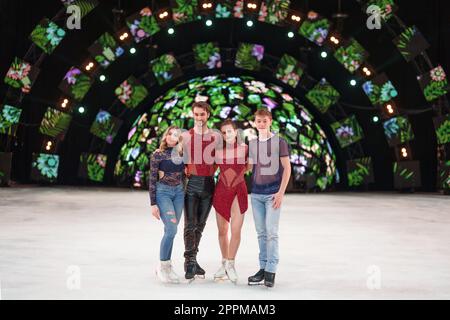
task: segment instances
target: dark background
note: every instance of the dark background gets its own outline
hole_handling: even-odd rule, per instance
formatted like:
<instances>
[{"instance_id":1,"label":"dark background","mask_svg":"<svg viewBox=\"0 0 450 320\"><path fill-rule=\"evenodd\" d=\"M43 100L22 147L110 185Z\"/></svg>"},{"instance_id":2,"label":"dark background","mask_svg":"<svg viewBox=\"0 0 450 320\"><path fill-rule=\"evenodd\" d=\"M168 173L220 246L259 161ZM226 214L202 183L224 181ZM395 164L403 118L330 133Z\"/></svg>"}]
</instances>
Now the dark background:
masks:
<instances>
[{"instance_id":1,"label":"dark background","mask_svg":"<svg viewBox=\"0 0 450 320\"><path fill-rule=\"evenodd\" d=\"M380 122L376 124L370 120L377 113L357 106L370 107L370 103L360 87L352 88L347 84L351 75L334 59L321 60L317 55L318 49L299 36L293 41L286 41L285 33L280 33L279 27L260 25L251 30L244 27L244 20L230 25L230 21L217 21L211 31L193 24L182 27L171 40L163 33L156 35L154 42L159 44L157 55L171 51L178 54L191 50L192 43L212 40L218 41L220 46L231 46L243 41L264 44L268 53L277 56L287 53L300 57L307 66L307 72L316 79L326 77L342 94L341 101L347 104L346 113L356 114L366 136L361 143L367 156L374 157L375 183L372 188L376 190L388 190L393 188L392 173L392 162L396 160L393 151L387 144ZM29 182L31 153L41 151L42 139L38 131L40 121L47 107L54 105L60 94L57 87L69 67L81 64L88 56L87 48L105 31L114 32L112 9L118 6L119 1L100 0L100 6L82 20L82 31L70 31L58 48L40 66L41 72L31 92L23 101L24 113L21 120L24 124L19 129L17 137L11 146L14 152L12 179L25 183ZM392 42L392 35L385 30L369 31L365 26L366 17L356 0L342 0L342 10L351 16L344 21L343 35L355 37L370 54L369 61L379 72L386 72L400 93L399 106L404 110L417 111L429 109L418 84L415 69L402 58ZM104 84L95 83L84 102L88 110L84 116L75 115L69 131L59 150L62 157L59 183L65 184L77 184L76 172L80 153L88 151L92 138L89 128L99 108L107 108L115 101L114 88L130 74L140 75L148 66L148 52L139 47L137 57L121 57L121 63L116 63L107 70L108 82ZM63 8L59 0L26 1L22 0L0 0L0 78L4 77L14 56L23 57L32 43L27 37L43 17L51 18ZM416 25L431 45L427 52L434 66L441 64L450 75L450 16L448 2L443 0L419 1L397 0L399 9L396 13L407 26ZM410 115L415 137L411 145L414 159L421 161L423 191L434 191L436 186L436 146L434 129L432 121L433 111ZM291 8L301 10L313 9L333 21L332 15L338 10L338 0L292 1ZM109 152L115 154L126 139L126 133L137 115L148 108L148 103L143 103L139 109L130 114ZM121 0L121 6L127 16L146 6L151 5L151 1L135 0ZM305 56L300 53L300 46L311 46L315 49ZM170 86L163 86L159 92L152 92L146 102L164 92ZM0 85L1 103L8 89L1 80ZM345 163L345 156L335 147L341 165ZM168 1L154 1L159 7L164 7Z\"/></svg>"}]
</instances>

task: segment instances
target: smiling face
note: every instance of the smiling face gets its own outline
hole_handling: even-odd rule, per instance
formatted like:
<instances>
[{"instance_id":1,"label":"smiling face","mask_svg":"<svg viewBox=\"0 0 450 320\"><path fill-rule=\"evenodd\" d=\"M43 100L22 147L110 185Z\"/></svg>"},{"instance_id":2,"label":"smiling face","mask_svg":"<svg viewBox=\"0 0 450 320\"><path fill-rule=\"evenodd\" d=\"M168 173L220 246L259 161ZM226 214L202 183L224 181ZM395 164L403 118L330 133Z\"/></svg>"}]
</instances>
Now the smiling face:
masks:
<instances>
[{"instance_id":1,"label":"smiling face","mask_svg":"<svg viewBox=\"0 0 450 320\"><path fill-rule=\"evenodd\" d=\"M267 134L270 130L270 128L272 124L272 119L268 116L264 116L256 115L255 120L255 124L257 129L259 133L263 134Z\"/></svg>"},{"instance_id":2,"label":"smiling face","mask_svg":"<svg viewBox=\"0 0 450 320\"><path fill-rule=\"evenodd\" d=\"M166 143L170 146L175 146L179 141L181 135L181 131L178 129L173 129L175 128L171 129L170 129L166 137Z\"/></svg>"},{"instance_id":3,"label":"smiling face","mask_svg":"<svg viewBox=\"0 0 450 320\"><path fill-rule=\"evenodd\" d=\"M195 124L193 124L197 127L201 128L206 125L207 121L209 117L209 113L203 108L199 107L194 107L193 110L193 115Z\"/></svg>"},{"instance_id":4,"label":"smiling face","mask_svg":"<svg viewBox=\"0 0 450 320\"><path fill-rule=\"evenodd\" d=\"M221 131L224 141L226 141L228 143L234 143L236 140L237 134L237 130L230 124L226 124L228 125L224 125L221 127Z\"/></svg>"}]
</instances>

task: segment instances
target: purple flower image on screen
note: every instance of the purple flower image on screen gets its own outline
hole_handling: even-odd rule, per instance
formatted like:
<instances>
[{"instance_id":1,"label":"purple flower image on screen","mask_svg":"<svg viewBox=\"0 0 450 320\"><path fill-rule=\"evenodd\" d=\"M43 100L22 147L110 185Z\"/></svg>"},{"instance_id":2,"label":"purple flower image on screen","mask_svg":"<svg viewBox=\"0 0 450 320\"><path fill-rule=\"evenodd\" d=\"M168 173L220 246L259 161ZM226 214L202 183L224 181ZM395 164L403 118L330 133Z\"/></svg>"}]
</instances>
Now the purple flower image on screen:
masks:
<instances>
[{"instance_id":1,"label":"purple flower image on screen","mask_svg":"<svg viewBox=\"0 0 450 320\"><path fill-rule=\"evenodd\" d=\"M68 83L72 85L76 83L76 76L80 74L81 74L81 72L80 70L76 68L73 68L69 70L64 78L65 81L66 79Z\"/></svg>"},{"instance_id":2,"label":"purple flower image on screen","mask_svg":"<svg viewBox=\"0 0 450 320\"><path fill-rule=\"evenodd\" d=\"M261 61L263 59L264 53L264 46L260 45L255 45L253 46L252 55L259 61Z\"/></svg>"}]
</instances>

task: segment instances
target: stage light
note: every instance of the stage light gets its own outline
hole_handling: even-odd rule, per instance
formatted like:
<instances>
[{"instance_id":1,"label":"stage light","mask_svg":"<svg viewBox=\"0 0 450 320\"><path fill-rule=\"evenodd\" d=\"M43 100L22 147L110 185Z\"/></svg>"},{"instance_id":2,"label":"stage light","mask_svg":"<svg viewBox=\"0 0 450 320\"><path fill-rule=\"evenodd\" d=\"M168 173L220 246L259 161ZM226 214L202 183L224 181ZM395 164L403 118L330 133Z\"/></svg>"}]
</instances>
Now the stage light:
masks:
<instances>
[{"instance_id":1,"label":"stage light","mask_svg":"<svg viewBox=\"0 0 450 320\"><path fill-rule=\"evenodd\" d=\"M406 147L402 147L401 150L401 154L402 158L408 158L408 151Z\"/></svg>"},{"instance_id":2,"label":"stage light","mask_svg":"<svg viewBox=\"0 0 450 320\"><path fill-rule=\"evenodd\" d=\"M253 22L252 20L248 20L246 24L248 28L249 27L252 27L254 23Z\"/></svg>"},{"instance_id":3,"label":"stage light","mask_svg":"<svg viewBox=\"0 0 450 320\"><path fill-rule=\"evenodd\" d=\"M64 108L62 109L66 108L69 101L66 97L61 104L61 108Z\"/></svg>"},{"instance_id":4,"label":"stage light","mask_svg":"<svg viewBox=\"0 0 450 320\"><path fill-rule=\"evenodd\" d=\"M325 57L326 59L328 55L326 51L322 51L320 55L321 55L321 57L325 59Z\"/></svg>"},{"instance_id":5,"label":"stage light","mask_svg":"<svg viewBox=\"0 0 450 320\"><path fill-rule=\"evenodd\" d=\"M372 120L374 123L378 123L379 121L379 117L377 116L373 116Z\"/></svg>"},{"instance_id":6,"label":"stage light","mask_svg":"<svg viewBox=\"0 0 450 320\"><path fill-rule=\"evenodd\" d=\"M291 20L297 23L301 21L301 17L297 15L293 14L291 16Z\"/></svg>"},{"instance_id":7,"label":"stage light","mask_svg":"<svg viewBox=\"0 0 450 320\"><path fill-rule=\"evenodd\" d=\"M78 113L83 114L85 112L85 108L83 106L79 106L81 107L78 107Z\"/></svg>"},{"instance_id":8,"label":"stage light","mask_svg":"<svg viewBox=\"0 0 450 320\"><path fill-rule=\"evenodd\" d=\"M334 36L331 36L330 39L330 41L336 45L338 45L340 42L338 38Z\"/></svg>"},{"instance_id":9,"label":"stage light","mask_svg":"<svg viewBox=\"0 0 450 320\"><path fill-rule=\"evenodd\" d=\"M169 28L167 32L169 32L167 33L171 35L174 34L174 28Z\"/></svg>"},{"instance_id":10,"label":"stage light","mask_svg":"<svg viewBox=\"0 0 450 320\"><path fill-rule=\"evenodd\" d=\"M106 80L106 76L104 75L100 75L99 79L102 83L103 82Z\"/></svg>"},{"instance_id":11,"label":"stage light","mask_svg":"<svg viewBox=\"0 0 450 320\"><path fill-rule=\"evenodd\" d=\"M213 24L212 20L208 19L209 20L206 20L205 24L207 25L205 26L209 26L208 27L212 25Z\"/></svg>"},{"instance_id":12,"label":"stage light","mask_svg":"<svg viewBox=\"0 0 450 320\"><path fill-rule=\"evenodd\" d=\"M47 141L45 149L48 151L50 151L52 149L53 143L51 141Z\"/></svg>"},{"instance_id":13,"label":"stage light","mask_svg":"<svg viewBox=\"0 0 450 320\"><path fill-rule=\"evenodd\" d=\"M131 49L130 47L130 52L131 54L135 54L137 50L135 49L137 48L132 47Z\"/></svg>"},{"instance_id":14,"label":"stage light","mask_svg":"<svg viewBox=\"0 0 450 320\"><path fill-rule=\"evenodd\" d=\"M128 32L126 32L122 33L119 37L119 38L121 41L125 41L129 36Z\"/></svg>"},{"instance_id":15,"label":"stage light","mask_svg":"<svg viewBox=\"0 0 450 320\"><path fill-rule=\"evenodd\" d=\"M247 2L247 8L250 10L256 10L258 6L257 5L257 4L253 2L249 2L248 4Z\"/></svg>"},{"instance_id":16,"label":"stage light","mask_svg":"<svg viewBox=\"0 0 450 320\"><path fill-rule=\"evenodd\" d=\"M294 32L290 31L291 32L287 32L289 33L287 34L289 38L293 38L294 36Z\"/></svg>"},{"instance_id":17,"label":"stage light","mask_svg":"<svg viewBox=\"0 0 450 320\"><path fill-rule=\"evenodd\" d=\"M93 62L89 62L85 67L86 72L87 71L89 71L94 67L94 63Z\"/></svg>"},{"instance_id":18,"label":"stage light","mask_svg":"<svg viewBox=\"0 0 450 320\"><path fill-rule=\"evenodd\" d=\"M371 76L372 73L369 68L365 67L363 67L363 70L362 68L364 74L367 76Z\"/></svg>"},{"instance_id":19,"label":"stage light","mask_svg":"<svg viewBox=\"0 0 450 320\"><path fill-rule=\"evenodd\" d=\"M392 105L393 104L387 104L386 106L386 110L388 113L389 114L394 114L394 109Z\"/></svg>"},{"instance_id":20,"label":"stage light","mask_svg":"<svg viewBox=\"0 0 450 320\"><path fill-rule=\"evenodd\" d=\"M211 2L206 2L202 4L202 8L206 10L211 9L212 9L212 5L213 6Z\"/></svg>"},{"instance_id":21,"label":"stage light","mask_svg":"<svg viewBox=\"0 0 450 320\"><path fill-rule=\"evenodd\" d=\"M162 20L168 17L169 15L168 11L164 11L160 13L159 14L158 16L160 20Z\"/></svg>"},{"instance_id":22,"label":"stage light","mask_svg":"<svg viewBox=\"0 0 450 320\"><path fill-rule=\"evenodd\" d=\"M352 86L356 86L357 82L357 81L353 79L351 80L350 81L350 85Z\"/></svg>"}]
</instances>

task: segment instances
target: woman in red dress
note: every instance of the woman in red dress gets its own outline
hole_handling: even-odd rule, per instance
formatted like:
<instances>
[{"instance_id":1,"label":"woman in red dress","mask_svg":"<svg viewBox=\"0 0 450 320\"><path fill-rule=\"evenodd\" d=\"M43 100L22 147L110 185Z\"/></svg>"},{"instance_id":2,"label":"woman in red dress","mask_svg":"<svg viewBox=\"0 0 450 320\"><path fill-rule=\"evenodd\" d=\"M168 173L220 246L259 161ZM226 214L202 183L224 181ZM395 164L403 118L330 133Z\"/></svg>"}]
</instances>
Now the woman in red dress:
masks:
<instances>
[{"instance_id":1,"label":"woman in red dress","mask_svg":"<svg viewBox=\"0 0 450 320\"><path fill-rule=\"evenodd\" d=\"M238 278L234 265L234 262L240 242L241 236L241 231L244 219L244 214L247 210L248 206L248 194L245 179L245 173L249 169L248 162L248 146L239 140L237 128L234 122L230 120L225 120L220 127L223 138L223 143L219 145L215 153L215 159L216 163L220 169L219 179L216 185L213 201L213 205L216 211L216 215L219 234L219 243L222 255L222 263L221 267L214 276L215 280L228 278L235 284ZM231 239L228 238L228 232L231 224Z\"/></svg>"}]
</instances>

